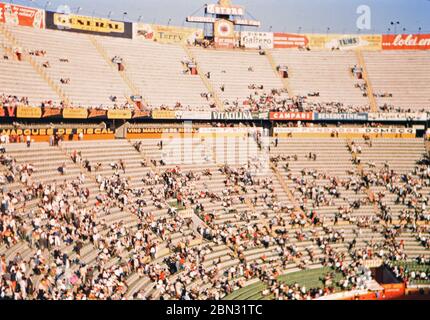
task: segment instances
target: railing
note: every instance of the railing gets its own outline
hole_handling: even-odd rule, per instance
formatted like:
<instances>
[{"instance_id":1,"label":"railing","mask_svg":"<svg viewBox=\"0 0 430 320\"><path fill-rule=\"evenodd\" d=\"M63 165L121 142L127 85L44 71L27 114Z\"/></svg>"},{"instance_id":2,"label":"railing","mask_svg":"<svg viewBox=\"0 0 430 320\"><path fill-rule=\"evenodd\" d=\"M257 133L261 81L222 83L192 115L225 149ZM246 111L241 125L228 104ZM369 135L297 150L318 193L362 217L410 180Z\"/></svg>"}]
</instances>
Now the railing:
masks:
<instances>
[{"instance_id":1,"label":"railing","mask_svg":"<svg viewBox=\"0 0 430 320\"><path fill-rule=\"evenodd\" d=\"M358 49L357 51L356 49L357 60L358 58L359 65L362 69L363 80L364 79L366 83L367 94L371 107L372 112L378 112L378 109L375 97L374 98L373 88L369 79L365 62L364 58L362 54L362 51Z\"/></svg>"},{"instance_id":2,"label":"railing","mask_svg":"<svg viewBox=\"0 0 430 320\"><path fill-rule=\"evenodd\" d=\"M289 84L289 81L285 78L281 77L277 69L277 65L270 51L268 50L265 51L265 56L266 56L272 68L276 75L276 76L280 78L282 82L284 87L288 92L288 94L290 98L294 96L294 93Z\"/></svg>"},{"instance_id":3,"label":"railing","mask_svg":"<svg viewBox=\"0 0 430 320\"><path fill-rule=\"evenodd\" d=\"M216 106L218 110L222 111L224 110L224 106L222 102L215 91L212 85L206 77L202 69L200 68L198 63L196 63L196 68L199 75L202 81L213 98L215 102ZM183 48L189 58L195 61L197 61L196 60L193 54L186 45L182 45Z\"/></svg>"},{"instance_id":4,"label":"railing","mask_svg":"<svg viewBox=\"0 0 430 320\"><path fill-rule=\"evenodd\" d=\"M104 60L111 66L113 70L117 71L123 80L124 82L129 88L133 95L142 96L142 97L144 104L149 105L149 103L147 99L143 97L143 96L138 88L131 79L125 71L118 71L118 68L116 64L112 62L105 48L97 41L95 37L90 35L89 37L90 41ZM130 99L130 97L126 95L125 94L126 100L127 98L128 103L133 104L135 103Z\"/></svg>"}]
</instances>

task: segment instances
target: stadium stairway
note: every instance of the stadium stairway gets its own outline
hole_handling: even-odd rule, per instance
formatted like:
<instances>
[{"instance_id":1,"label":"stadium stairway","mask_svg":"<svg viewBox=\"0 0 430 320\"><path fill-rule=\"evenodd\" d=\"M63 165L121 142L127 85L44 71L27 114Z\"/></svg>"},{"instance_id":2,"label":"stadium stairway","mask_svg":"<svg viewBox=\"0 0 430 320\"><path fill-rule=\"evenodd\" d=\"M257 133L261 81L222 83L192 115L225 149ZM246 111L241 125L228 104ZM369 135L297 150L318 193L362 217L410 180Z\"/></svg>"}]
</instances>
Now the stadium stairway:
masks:
<instances>
[{"instance_id":1,"label":"stadium stairway","mask_svg":"<svg viewBox=\"0 0 430 320\"><path fill-rule=\"evenodd\" d=\"M2 92L8 95L24 96L29 98L29 102L35 105L39 105L41 101L51 100L58 105L62 101L68 101L68 98L64 92L52 79L37 63L33 57L24 52L22 61L19 61L16 57L14 49L23 48L14 35L7 28L3 22L0 26L0 38L4 51L8 59L0 59L0 81ZM32 87L31 93L27 88Z\"/></svg>"},{"instance_id":2,"label":"stadium stairway","mask_svg":"<svg viewBox=\"0 0 430 320\"><path fill-rule=\"evenodd\" d=\"M247 98L257 90L249 88L250 85L263 86L263 92L267 92L273 89L282 89L283 85L281 79L274 74L271 66L268 60L265 56L259 55L258 51L235 51L234 54L230 51L222 50L215 50L196 48L192 48L191 52L196 59L198 64L203 65L205 71L211 73L210 81L215 89L215 91L223 102L224 108L236 101L238 102L240 107L246 110L246 106L242 104ZM220 88L224 85L224 91Z\"/></svg>"},{"instance_id":3,"label":"stadium stairway","mask_svg":"<svg viewBox=\"0 0 430 320\"><path fill-rule=\"evenodd\" d=\"M47 73L54 83L60 87L68 97L72 106L82 106L86 107L97 106L113 107L127 102L126 97L130 97L132 93L121 77L119 73L112 70L111 65L101 58L99 53L93 45L88 37L78 33L58 31L56 30L39 30L32 28L13 26L9 26L11 33L21 42L23 47L27 51L43 50L47 52L45 56L32 56L37 65ZM60 79L70 79L69 84L61 83ZM48 60L50 67L46 68L42 66ZM116 96L116 100L112 98Z\"/></svg>"}]
</instances>

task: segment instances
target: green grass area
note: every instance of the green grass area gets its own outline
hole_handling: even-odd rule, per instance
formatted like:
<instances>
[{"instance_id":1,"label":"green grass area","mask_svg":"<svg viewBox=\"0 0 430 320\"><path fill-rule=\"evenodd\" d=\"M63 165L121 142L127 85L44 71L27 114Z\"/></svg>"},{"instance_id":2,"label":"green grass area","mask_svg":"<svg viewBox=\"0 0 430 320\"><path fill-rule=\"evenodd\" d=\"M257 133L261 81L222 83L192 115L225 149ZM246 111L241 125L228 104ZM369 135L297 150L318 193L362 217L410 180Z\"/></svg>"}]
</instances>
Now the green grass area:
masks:
<instances>
[{"instance_id":1,"label":"green grass area","mask_svg":"<svg viewBox=\"0 0 430 320\"><path fill-rule=\"evenodd\" d=\"M324 286L323 280L325 275L328 273L334 274L333 285L336 289L341 289L336 285L342 278L342 274L333 270L332 268L327 267L323 268L305 270L296 272L280 276L278 279L281 282L290 285L297 283L301 286L305 286L307 289L314 288L323 288Z\"/></svg>"},{"instance_id":2,"label":"green grass area","mask_svg":"<svg viewBox=\"0 0 430 320\"><path fill-rule=\"evenodd\" d=\"M393 262L392 265L406 268L412 271L425 271L429 269L430 269L430 265L428 264L420 264L416 262L410 261L395 261L397 262Z\"/></svg>"},{"instance_id":3,"label":"green grass area","mask_svg":"<svg viewBox=\"0 0 430 320\"><path fill-rule=\"evenodd\" d=\"M322 268L300 271L283 275L278 277L278 281L290 285L297 283L301 286L305 286L307 289L314 288L323 288L324 286L323 282L324 276L328 273L334 273L333 285L337 289L341 289L336 285L342 278L342 274L328 267ZM260 281L256 282L256 283L240 289L225 297L224 300L273 300L273 295L262 297L262 291L266 289L267 285Z\"/></svg>"},{"instance_id":4,"label":"green grass area","mask_svg":"<svg viewBox=\"0 0 430 320\"><path fill-rule=\"evenodd\" d=\"M420 264L416 262L412 261L396 261L391 263L394 266L402 267L406 269L410 272L414 271L418 273L423 271L427 273L430 269L430 265L428 264ZM430 284L430 280L413 279L415 280L410 280L410 283L418 285L423 284L427 285Z\"/></svg>"}]
</instances>

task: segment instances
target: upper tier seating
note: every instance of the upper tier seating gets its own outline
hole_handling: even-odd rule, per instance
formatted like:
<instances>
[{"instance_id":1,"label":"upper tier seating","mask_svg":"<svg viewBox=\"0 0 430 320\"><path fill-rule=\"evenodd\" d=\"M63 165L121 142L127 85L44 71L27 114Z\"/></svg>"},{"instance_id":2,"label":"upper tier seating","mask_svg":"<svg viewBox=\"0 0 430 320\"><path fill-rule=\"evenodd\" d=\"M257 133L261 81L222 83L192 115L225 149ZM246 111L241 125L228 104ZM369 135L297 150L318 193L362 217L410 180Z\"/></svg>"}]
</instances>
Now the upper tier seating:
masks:
<instances>
[{"instance_id":1,"label":"upper tier seating","mask_svg":"<svg viewBox=\"0 0 430 320\"><path fill-rule=\"evenodd\" d=\"M17 40L23 47L26 51L41 50L47 51L45 56L33 56L41 66L48 60L50 67L44 69L50 76L53 81L63 89L75 106L92 106L96 107L100 105L108 106L112 107L115 103L109 98L116 95L118 105L123 104L126 100L125 96L131 96L131 91L122 79L118 72L113 69L99 54L87 35L78 34L78 33L49 30L41 30L23 27L9 27ZM70 79L70 83L64 85L59 81L62 79ZM69 62L61 62L60 59L67 59Z\"/></svg>"},{"instance_id":2,"label":"upper tier seating","mask_svg":"<svg viewBox=\"0 0 430 320\"><path fill-rule=\"evenodd\" d=\"M106 37L97 37L97 39L112 57L116 55L123 58L127 73L135 84L141 91L144 96L152 107L157 108L163 105L174 107L178 101L182 104L182 109L200 110L209 108L209 102L200 96L208 91L199 76L193 76L189 74L183 74L184 68L181 62L187 55L182 47L174 45L164 45L151 42L138 40L118 39Z\"/></svg>"},{"instance_id":3,"label":"upper tier seating","mask_svg":"<svg viewBox=\"0 0 430 320\"><path fill-rule=\"evenodd\" d=\"M364 97L360 89L355 87L355 83L363 83L363 80L354 79L350 69L355 65L358 65L357 57L354 52L346 51L301 51L295 50L273 50L272 54L276 62L288 66L289 79L288 80L291 88L295 95L307 96L309 93L320 92L320 97L309 97L309 101L314 102L341 102L346 105L361 106L369 105L368 99Z\"/></svg>"},{"instance_id":4,"label":"upper tier seating","mask_svg":"<svg viewBox=\"0 0 430 320\"><path fill-rule=\"evenodd\" d=\"M256 91L247 87L250 85L263 86L262 92L267 92L273 89L282 89L283 85L279 77L276 76L266 56L259 55L258 51L251 51L247 52L237 51L208 50L199 48L193 48L192 51L203 71L206 73L210 72L210 77L209 81L213 84L214 90L219 96L222 101L231 103L237 100L241 108L243 101ZM220 89L224 85L224 92ZM251 67L253 71L247 70Z\"/></svg>"},{"instance_id":5,"label":"upper tier seating","mask_svg":"<svg viewBox=\"0 0 430 320\"><path fill-rule=\"evenodd\" d=\"M391 97L377 97L376 99L379 107L385 104L392 105L406 109L410 108L414 111L430 108L430 55L428 51L383 51L381 52L363 52L366 63L369 78L373 88L374 94L382 94L386 93L394 95Z\"/></svg>"},{"instance_id":6,"label":"upper tier seating","mask_svg":"<svg viewBox=\"0 0 430 320\"><path fill-rule=\"evenodd\" d=\"M30 105L31 104L39 105L42 101L51 100L55 103L59 103L61 100L57 94L40 75L36 73L32 66L27 61L18 61L12 53L13 51L11 46L0 32L0 94L12 95L20 97L28 97ZM8 59L3 58L7 55Z\"/></svg>"},{"instance_id":7,"label":"upper tier seating","mask_svg":"<svg viewBox=\"0 0 430 320\"><path fill-rule=\"evenodd\" d=\"M48 61L49 67L42 69L63 91L73 105L114 107L124 105L131 94L141 94L152 108L169 107L190 110L208 110L214 100L201 96L208 93L208 89L200 77L184 73L183 59L191 59L181 46L144 41L95 36L96 47L88 35L54 30L41 30L17 26L7 26L26 56L29 51L46 50L46 56L31 56L41 67ZM356 54L351 51L306 51L284 49L271 51L275 63L287 65L289 69L289 86L294 95L306 96L317 92L320 96L310 96L307 101L317 103L344 103L343 110L360 111L369 109L369 100L365 95L364 80L354 79L350 68L359 64ZM237 102L238 108L247 109L243 102L269 92L273 89L284 89L282 81L275 73L267 57L260 55L257 50L249 51L238 50L232 51L197 48L191 48L191 52L204 76L210 72L209 82L227 109ZM379 108L386 104L399 108L411 108L415 111L430 107L429 91L430 57L427 51L373 51L362 52L374 94L392 94L392 97L376 97ZM42 101L52 100L56 103L60 102L59 93L31 67L28 61L18 62L12 55L14 43L1 37L2 50L12 57L0 60L0 82L1 92L7 95L28 96L31 104L38 104ZM122 58L125 66L124 79L110 60L116 56ZM263 86L262 90L249 88L250 85ZM279 100L289 97L284 91Z\"/></svg>"}]
</instances>

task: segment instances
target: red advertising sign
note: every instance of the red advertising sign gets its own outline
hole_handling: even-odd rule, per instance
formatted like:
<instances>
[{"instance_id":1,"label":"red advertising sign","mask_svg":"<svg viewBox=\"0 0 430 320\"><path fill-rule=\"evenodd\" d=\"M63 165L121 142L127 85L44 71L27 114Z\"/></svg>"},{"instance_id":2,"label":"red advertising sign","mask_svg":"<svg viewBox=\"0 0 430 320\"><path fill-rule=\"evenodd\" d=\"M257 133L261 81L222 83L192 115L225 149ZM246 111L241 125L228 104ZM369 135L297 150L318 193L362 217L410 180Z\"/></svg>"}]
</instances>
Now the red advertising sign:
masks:
<instances>
[{"instance_id":1,"label":"red advertising sign","mask_svg":"<svg viewBox=\"0 0 430 320\"><path fill-rule=\"evenodd\" d=\"M62 114L62 110L60 108L56 108L45 107L42 111L42 118L52 117L61 116Z\"/></svg>"},{"instance_id":2,"label":"red advertising sign","mask_svg":"<svg viewBox=\"0 0 430 320\"><path fill-rule=\"evenodd\" d=\"M25 26L36 28L44 28L44 11L39 9L10 4L8 3L0 3L0 23L4 23L12 25L16 25Z\"/></svg>"},{"instance_id":3,"label":"red advertising sign","mask_svg":"<svg viewBox=\"0 0 430 320\"><path fill-rule=\"evenodd\" d=\"M16 109L15 107L0 107L0 117L15 117L15 113Z\"/></svg>"},{"instance_id":4,"label":"red advertising sign","mask_svg":"<svg viewBox=\"0 0 430 320\"><path fill-rule=\"evenodd\" d=\"M401 34L397 35L382 35L382 49L385 50L430 50L430 34Z\"/></svg>"},{"instance_id":5,"label":"red advertising sign","mask_svg":"<svg viewBox=\"0 0 430 320\"><path fill-rule=\"evenodd\" d=\"M313 113L311 112L270 112L269 118L270 120L281 121L292 121L309 120L313 120Z\"/></svg>"},{"instance_id":6,"label":"red advertising sign","mask_svg":"<svg viewBox=\"0 0 430 320\"><path fill-rule=\"evenodd\" d=\"M274 48L293 48L304 47L308 45L309 41L307 37L308 36L295 34L281 33L274 33Z\"/></svg>"},{"instance_id":7,"label":"red advertising sign","mask_svg":"<svg viewBox=\"0 0 430 320\"><path fill-rule=\"evenodd\" d=\"M88 118L94 118L103 117L107 117L107 110L95 109L89 109Z\"/></svg>"}]
</instances>

